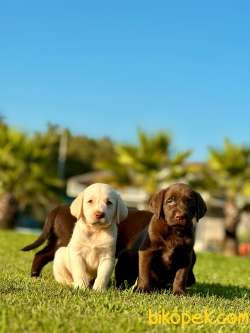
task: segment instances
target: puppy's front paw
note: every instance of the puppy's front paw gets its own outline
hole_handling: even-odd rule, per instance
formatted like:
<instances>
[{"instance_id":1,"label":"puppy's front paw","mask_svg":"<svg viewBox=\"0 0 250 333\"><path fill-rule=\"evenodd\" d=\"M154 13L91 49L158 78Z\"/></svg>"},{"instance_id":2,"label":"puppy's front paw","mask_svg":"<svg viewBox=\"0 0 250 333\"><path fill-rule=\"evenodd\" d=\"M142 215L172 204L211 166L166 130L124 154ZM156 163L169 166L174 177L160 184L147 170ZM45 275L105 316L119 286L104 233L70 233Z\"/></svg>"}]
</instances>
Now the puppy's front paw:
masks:
<instances>
[{"instance_id":1,"label":"puppy's front paw","mask_svg":"<svg viewBox=\"0 0 250 333\"><path fill-rule=\"evenodd\" d=\"M173 294L177 296L184 296L186 294L184 290L181 288L174 288L173 290Z\"/></svg>"},{"instance_id":2,"label":"puppy's front paw","mask_svg":"<svg viewBox=\"0 0 250 333\"><path fill-rule=\"evenodd\" d=\"M150 286L147 284L138 283L136 289L135 287L135 291L139 292L144 293L150 292L151 290Z\"/></svg>"},{"instance_id":3,"label":"puppy's front paw","mask_svg":"<svg viewBox=\"0 0 250 333\"><path fill-rule=\"evenodd\" d=\"M86 289L87 287L84 282L85 281L77 281L73 283L73 285L74 289Z\"/></svg>"},{"instance_id":4,"label":"puppy's front paw","mask_svg":"<svg viewBox=\"0 0 250 333\"><path fill-rule=\"evenodd\" d=\"M107 288L104 284L100 283L94 283L93 288L93 290L98 291L103 291L107 289Z\"/></svg>"}]
</instances>

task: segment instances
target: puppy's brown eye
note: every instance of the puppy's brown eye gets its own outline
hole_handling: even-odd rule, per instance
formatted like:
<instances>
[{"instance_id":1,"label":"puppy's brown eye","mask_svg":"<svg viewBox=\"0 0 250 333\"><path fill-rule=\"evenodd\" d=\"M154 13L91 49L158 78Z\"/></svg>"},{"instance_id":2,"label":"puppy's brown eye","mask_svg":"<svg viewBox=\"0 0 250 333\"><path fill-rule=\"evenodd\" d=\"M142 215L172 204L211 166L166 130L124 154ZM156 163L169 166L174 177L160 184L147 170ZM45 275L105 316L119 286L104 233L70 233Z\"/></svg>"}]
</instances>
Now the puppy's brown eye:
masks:
<instances>
[{"instance_id":1,"label":"puppy's brown eye","mask_svg":"<svg viewBox=\"0 0 250 333\"><path fill-rule=\"evenodd\" d=\"M112 205L113 203L109 200L107 200L106 203L108 206Z\"/></svg>"},{"instance_id":2,"label":"puppy's brown eye","mask_svg":"<svg viewBox=\"0 0 250 333\"><path fill-rule=\"evenodd\" d=\"M92 204L93 202L92 198L91 200L90 198L87 202L87 203Z\"/></svg>"},{"instance_id":3,"label":"puppy's brown eye","mask_svg":"<svg viewBox=\"0 0 250 333\"><path fill-rule=\"evenodd\" d=\"M174 204L175 202L175 198L173 197L169 198L165 201L169 204Z\"/></svg>"}]
</instances>

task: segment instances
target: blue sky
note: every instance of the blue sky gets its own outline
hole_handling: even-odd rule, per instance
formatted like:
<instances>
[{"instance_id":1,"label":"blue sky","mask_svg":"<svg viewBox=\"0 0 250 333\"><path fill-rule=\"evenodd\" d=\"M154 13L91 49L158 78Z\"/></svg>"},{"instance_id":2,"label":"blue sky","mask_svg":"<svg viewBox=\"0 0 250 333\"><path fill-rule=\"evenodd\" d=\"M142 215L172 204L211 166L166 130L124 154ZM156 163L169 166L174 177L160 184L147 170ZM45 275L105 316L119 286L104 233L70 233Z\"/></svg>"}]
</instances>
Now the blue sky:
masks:
<instances>
[{"instance_id":1,"label":"blue sky","mask_svg":"<svg viewBox=\"0 0 250 333\"><path fill-rule=\"evenodd\" d=\"M107 135L118 141L136 142L136 128L140 127L152 133L160 129L167 129L172 133L175 147L179 149L190 148L194 150L192 159L199 160L206 158L206 147L210 145L221 145L224 137L228 136L238 143L250 143L250 1L213 1L136 1L61 1L24 1L10 0L2 3L0 13L0 111L10 125L29 131L45 129L48 122L56 123L69 128L72 132L97 137Z\"/></svg>"}]
</instances>

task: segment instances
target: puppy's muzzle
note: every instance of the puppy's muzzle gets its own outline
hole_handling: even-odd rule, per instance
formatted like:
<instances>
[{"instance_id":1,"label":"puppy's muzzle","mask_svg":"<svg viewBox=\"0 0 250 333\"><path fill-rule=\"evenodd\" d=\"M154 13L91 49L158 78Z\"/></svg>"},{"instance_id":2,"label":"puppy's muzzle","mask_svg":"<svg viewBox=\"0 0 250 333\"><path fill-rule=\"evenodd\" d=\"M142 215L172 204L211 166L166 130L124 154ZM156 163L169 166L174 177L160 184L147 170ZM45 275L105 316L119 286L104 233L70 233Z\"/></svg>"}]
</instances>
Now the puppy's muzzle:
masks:
<instances>
[{"instance_id":1,"label":"puppy's muzzle","mask_svg":"<svg viewBox=\"0 0 250 333\"><path fill-rule=\"evenodd\" d=\"M95 218L99 220L100 219L104 218L105 217L105 213L100 211L96 211L94 215L95 215Z\"/></svg>"},{"instance_id":2,"label":"puppy's muzzle","mask_svg":"<svg viewBox=\"0 0 250 333\"><path fill-rule=\"evenodd\" d=\"M176 212L178 213L176 213L174 218L175 218L176 225L184 226L188 223L189 219L187 215L188 214L182 213Z\"/></svg>"},{"instance_id":3,"label":"puppy's muzzle","mask_svg":"<svg viewBox=\"0 0 250 333\"><path fill-rule=\"evenodd\" d=\"M178 222L182 222L186 219L185 215L180 213L176 213L175 216L175 220Z\"/></svg>"}]
</instances>

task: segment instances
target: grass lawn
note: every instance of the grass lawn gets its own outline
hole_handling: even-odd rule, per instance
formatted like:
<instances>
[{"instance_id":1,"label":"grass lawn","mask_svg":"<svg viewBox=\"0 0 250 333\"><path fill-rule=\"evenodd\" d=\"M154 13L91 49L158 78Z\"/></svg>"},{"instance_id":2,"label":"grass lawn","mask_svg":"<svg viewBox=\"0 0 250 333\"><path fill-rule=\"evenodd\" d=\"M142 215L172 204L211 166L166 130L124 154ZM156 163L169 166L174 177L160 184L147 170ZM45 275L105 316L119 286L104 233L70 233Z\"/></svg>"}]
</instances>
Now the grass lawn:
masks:
<instances>
[{"instance_id":1,"label":"grass lawn","mask_svg":"<svg viewBox=\"0 0 250 333\"><path fill-rule=\"evenodd\" d=\"M213 332L250 332L250 258L230 258L208 253L199 254L195 269L197 284L188 290L188 295L184 297L176 297L167 292L163 293L141 294L133 293L129 290L120 292L111 287L108 291L101 293L90 291L76 291L70 288L59 285L53 279L50 264L44 270L42 278L36 279L29 277L31 262L34 253L24 253L18 250L34 239L33 235L26 235L0 230L0 332L32 332L36 333L41 332L82 332L86 333L103 332L111 333L120 332ZM219 320L220 324L213 322ZM222 320L228 322L222 324Z\"/></svg>"}]
</instances>

